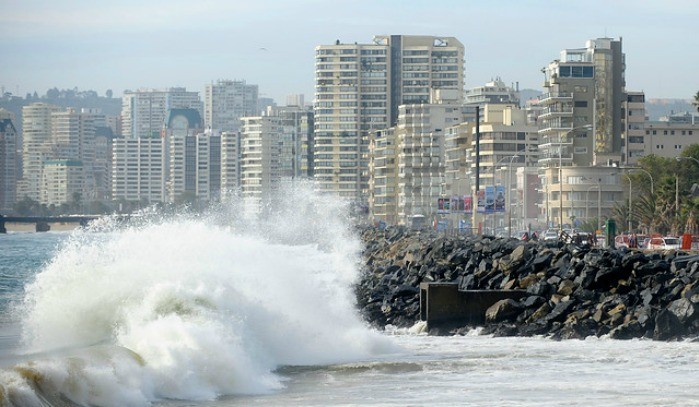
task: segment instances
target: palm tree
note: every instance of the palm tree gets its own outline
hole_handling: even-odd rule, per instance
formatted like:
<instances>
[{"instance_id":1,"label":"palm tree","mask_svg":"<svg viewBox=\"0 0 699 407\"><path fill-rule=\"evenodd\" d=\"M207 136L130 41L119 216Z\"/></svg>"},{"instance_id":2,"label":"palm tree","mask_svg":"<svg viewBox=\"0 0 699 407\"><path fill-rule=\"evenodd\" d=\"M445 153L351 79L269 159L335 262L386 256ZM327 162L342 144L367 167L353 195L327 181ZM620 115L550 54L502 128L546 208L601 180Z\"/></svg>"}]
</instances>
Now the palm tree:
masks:
<instances>
[{"instance_id":1,"label":"palm tree","mask_svg":"<svg viewBox=\"0 0 699 407\"><path fill-rule=\"evenodd\" d=\"M655 232L658 227L660 222L657 213L658 212L656 198L654 194L643 194L638 196L634 202L634 214L633 218L638 222L639 226L645 233L650 235Z\"/></svg>"},{"instance_id":2,"label":"palm tree","mask_svg":"<svg viewBox=\"0 0 699 407\"><path fill-rule=\"evenodd\" d=\"M694 96L694 101L692 102L695 107L696 107L698 112L699 112L699 90Z\"/></svg>"}]
</instances>

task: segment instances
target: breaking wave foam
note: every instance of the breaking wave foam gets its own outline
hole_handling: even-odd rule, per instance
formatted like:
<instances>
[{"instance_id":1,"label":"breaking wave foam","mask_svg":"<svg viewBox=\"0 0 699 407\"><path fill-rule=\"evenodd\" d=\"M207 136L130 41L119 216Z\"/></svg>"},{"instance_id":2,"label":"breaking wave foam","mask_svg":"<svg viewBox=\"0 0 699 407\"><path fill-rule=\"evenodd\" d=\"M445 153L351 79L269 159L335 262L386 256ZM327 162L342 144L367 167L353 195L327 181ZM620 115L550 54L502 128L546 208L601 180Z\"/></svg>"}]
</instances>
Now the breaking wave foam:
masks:
<instances>
[{"instance_id":1,"label":"breaking wave foam","mask_svg":"<svg viewBox=\"0 0 699 407\"><path fill-rule=\"evenodd\" d=\"M148 405L151 401L166 398L203 400L231 394L257 394L278 390L284 386L275 369L291 365L318 365L364 359L393 348L386 338L368 328L357 314L352 287L358 275L360 245L349 224L345 204L314 194L309 186L285 190L285 207L263 218L240 217L236 205L228 206L206 216L192 216L145 222L138 226L76 233L27 288L23 307L23 339L26 350L34 356L12 368L0 372L0 397L15 405L47 405L54 396L85 405Z\"/></svg>"}]
</instances>

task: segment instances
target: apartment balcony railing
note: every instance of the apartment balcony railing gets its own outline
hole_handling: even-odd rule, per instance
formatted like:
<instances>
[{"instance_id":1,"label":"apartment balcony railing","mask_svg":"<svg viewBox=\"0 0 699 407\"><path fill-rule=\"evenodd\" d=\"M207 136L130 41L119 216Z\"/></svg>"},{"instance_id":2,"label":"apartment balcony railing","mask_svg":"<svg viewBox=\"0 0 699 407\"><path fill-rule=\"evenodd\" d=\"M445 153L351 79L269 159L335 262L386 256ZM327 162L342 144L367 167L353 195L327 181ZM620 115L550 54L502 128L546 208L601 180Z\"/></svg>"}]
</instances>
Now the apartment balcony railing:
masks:
<instances>
[{"instance_id":1,"label":"apartment balcony railing","mask_svg":"<svg viewBox=\"0 0 699 407\"><path fill-rule=\"evenodd\" d=\"M560 100L572 100L573 96L572 93L566 92L552 92L548 93L544 93L538 97L540 103L549 102Z\"/></svg>"},{"instance_id":2,"label":"apartment balcony railing","mask_svg":"<svg viewBox=\"0 0 699 407\"><path fill-rule=\"evenodd\" d=\"M553 122L545 123L544 122L543 127L538 130L538 134L544 136L547 134L556 133L556 134L569 131L573 128L571 123L562 123L554 121Z\"/></svg>"},{"instance_id":3,"label":"apartment balcony railing","mask_svg":"<svg viewBox=\"0 0 699 407\"><path fill-rule=\"evenodd\" d=\"M539 115L539 119L546 120L544 119L549 119L557 117L571 117L573 114L573 108L544 108Z\"/></svg>"},{"instance_id":4,"label":"apartment balcony railing","mask_svg":"<svg viewBox=\"0 0 699 407\"><path fill-rule=\"evenodd\" d=\"M560 156L557 154L540 154L538 160L539 166L544 167L558 166L559 162L561 162L565 164L569 164L573 162L573 154L561 154Z\"/></svg>"}]
</instances>

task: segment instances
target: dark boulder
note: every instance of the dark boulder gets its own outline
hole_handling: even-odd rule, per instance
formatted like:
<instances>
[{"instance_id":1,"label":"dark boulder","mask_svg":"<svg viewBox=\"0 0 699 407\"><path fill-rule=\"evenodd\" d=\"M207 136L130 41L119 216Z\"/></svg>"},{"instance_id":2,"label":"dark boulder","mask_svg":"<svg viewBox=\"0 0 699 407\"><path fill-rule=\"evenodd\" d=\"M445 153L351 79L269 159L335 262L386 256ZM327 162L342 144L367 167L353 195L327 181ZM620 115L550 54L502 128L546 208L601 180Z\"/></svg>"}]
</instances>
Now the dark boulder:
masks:
<instances>
[{"instance_id":1,"label":"dark boulder","mask_svg":"<svg viewBox=\"0 0 699 407\"><path fill-rule=\"evenodd\" d=\"M665 341L673 339L680 339L686 332L685 328L674 313L666 309L664 309L658 313L655 319L655 327L652 339Z\"/></svg>"},{"instance_id":2,"label":"dark boulder","mask_svg":"<svg viewBox=\"0 0 699 407\"><path fill-rule=\"evenodd\" d=\"M486 322L494 323L514 320L522 312L523 308L519 302L511 299L504 299L497 302L488 308L485 313Z\"/></svg>"}]
</instances>

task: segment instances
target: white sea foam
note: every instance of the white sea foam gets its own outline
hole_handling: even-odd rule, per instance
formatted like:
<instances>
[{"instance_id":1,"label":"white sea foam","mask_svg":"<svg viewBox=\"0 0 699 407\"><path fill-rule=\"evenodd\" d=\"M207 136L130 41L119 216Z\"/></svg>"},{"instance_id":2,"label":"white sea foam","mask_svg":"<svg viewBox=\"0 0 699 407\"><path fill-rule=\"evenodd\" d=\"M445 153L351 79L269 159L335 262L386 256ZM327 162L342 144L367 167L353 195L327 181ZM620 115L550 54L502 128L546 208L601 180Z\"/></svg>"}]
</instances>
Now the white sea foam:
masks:
<instances>
[{"instance_id":1,"label":"white sea foam","mask_svg":"<svg viewBox=\"0 0 699 407\"><path fill-rule=\"evenodd\" d=\"M158 398L211 399L224 394L264 393L283 387L274 369L286 365L315 365L365 359L393 348L386 338L366 327L357 314L351 287L358 275L359 242L350 229L344 204L315 194L307 186L284 191L285 202L263 219L239 219L234 205L205 216L146 222L139 226L99 233L76 233L26 290L23 338L28 352L41 352L45 356L19 366L14 373L5 372L3 382L18 372L34 385L40 382L42 392L63 394L75 402L92 405L143 405ZM20 392L20 386L5 385L5 393Z\"/></svg>"}]
</instances>

